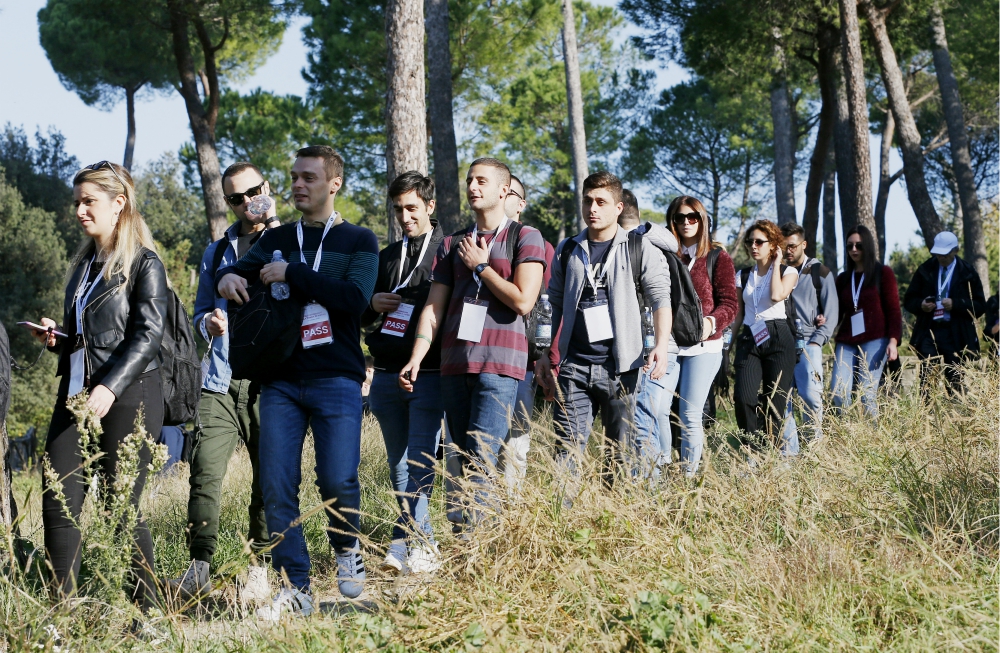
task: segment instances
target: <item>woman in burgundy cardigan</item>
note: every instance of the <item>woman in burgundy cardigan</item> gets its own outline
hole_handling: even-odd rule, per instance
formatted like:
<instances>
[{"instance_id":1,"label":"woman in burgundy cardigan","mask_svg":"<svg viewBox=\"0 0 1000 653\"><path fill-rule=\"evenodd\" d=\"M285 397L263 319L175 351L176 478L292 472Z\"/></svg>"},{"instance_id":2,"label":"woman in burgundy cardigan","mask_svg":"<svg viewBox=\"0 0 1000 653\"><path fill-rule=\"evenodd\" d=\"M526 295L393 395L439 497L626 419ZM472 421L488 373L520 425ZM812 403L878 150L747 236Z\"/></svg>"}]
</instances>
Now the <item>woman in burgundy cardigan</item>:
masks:
<instances>
[{"instance_id":1,"label":"woman in burgundy cardigan","mask_svg":"<svg viewBox=\"0 0 1000 653\"><path fill-rule=\"evenodd\" d=\"M710 234L708 215L702 203L694 197L681 196L674 199L667 211L668 224L680 244L679 256L690 272L695 289L701 300L704 318L702 341L696 345L679 349L677 363L669 369L664 387L666 392L660 406L669 411L673 394L679 387L681 434L681 462L687 474L692 475L696 472L701 459L704 441L703 410L722 361L723 351L723 333L733 320L737 311L737 297L734 266L730 257L723 247L713 250ZM708 263L713 265L713 277L709 280Z\"/></svg>"},{"instance_id":2,"label":"woman in burgundy cardigan","mask_svg":"<svg viewBox=\"0 0 1000 653\"><path fill-rule=\"evenodd\" d=\"M876 393L886 359L894 360L898 357L897 346L901 339L902 318L896 278L891 268L880 263L876 256L874 237L865 226L858 226L847 232L847 267L838 277L836 283L840 303L839 324L831 383L834 407L843 408L851 402L855 373L857 372L862 393L861 400L866 412L873 418L877 417Z\"/></svg>"}]
</instances>

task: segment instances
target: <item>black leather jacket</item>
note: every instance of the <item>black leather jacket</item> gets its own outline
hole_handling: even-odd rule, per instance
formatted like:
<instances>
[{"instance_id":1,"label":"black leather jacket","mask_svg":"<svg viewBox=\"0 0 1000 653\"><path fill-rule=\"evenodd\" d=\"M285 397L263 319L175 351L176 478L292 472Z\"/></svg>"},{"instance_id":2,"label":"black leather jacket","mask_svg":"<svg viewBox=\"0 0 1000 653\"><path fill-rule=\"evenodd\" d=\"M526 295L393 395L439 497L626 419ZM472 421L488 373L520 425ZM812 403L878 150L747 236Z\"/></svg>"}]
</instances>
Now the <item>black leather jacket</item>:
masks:
<instances>
[{"instance_id":1,"label":"black leather jacket","mask_svg":"<svg viewBox=\"0 0 1000 653\"><path fill-rule=\"evenodd\" d=\"M83 341L86 352L85 387L105 386L118 396L143 373L159 368L158 356L167 316L168 290L165 269L155 253L144 248L135 261L127 289L123 288L124 276L118 273L109 283L101 274L84 308L83 325ZM87 259L80 261L67 286L64 307L64 331L70 338L58 341L53 350L60 354L57 374L64 377L60 387L60 396L67 392L72 345L76 340L74 297L87 267Z\"/></svg>"}]
</instances>

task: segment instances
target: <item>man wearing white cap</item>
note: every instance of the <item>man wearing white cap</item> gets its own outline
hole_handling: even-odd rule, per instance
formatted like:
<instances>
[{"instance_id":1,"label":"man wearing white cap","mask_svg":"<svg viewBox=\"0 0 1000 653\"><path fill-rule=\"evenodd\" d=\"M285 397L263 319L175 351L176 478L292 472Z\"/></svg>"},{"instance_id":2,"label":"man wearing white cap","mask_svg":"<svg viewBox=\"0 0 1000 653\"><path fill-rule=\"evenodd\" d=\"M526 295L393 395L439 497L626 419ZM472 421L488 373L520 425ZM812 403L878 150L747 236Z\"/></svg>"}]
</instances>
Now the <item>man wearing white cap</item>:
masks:
<instances>
[{"instance_id":1,"label":"man wearing white cap","mask_svg":"<svg viewBox=\"0 0 1000 653\"><path fill-rule=\"evenodd\" d=\"M959 241L954 233L946 231L936 235L931 251L933 257L919 266L904 296L903 304L905 309L916 316L916 322L910 341L911 347L921 359L921 384L923 391L927 392L932 369L943 364L949 392L953 394L961 391L961 371L959 365L963 359L977 357L981 351L975 321L985 313L985 298L981 280L973 267L957 256Z\"/></svg>"}]
</instances>

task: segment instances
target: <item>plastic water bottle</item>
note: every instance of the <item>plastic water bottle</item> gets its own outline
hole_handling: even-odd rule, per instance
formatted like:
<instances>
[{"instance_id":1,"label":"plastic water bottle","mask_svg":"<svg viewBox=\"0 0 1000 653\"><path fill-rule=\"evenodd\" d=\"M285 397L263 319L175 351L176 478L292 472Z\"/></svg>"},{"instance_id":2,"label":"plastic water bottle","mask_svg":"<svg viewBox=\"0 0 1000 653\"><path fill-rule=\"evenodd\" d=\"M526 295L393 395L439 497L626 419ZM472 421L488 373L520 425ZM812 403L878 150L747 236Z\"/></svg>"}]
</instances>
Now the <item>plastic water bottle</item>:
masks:
<instances>
[{"instance_id":1,"label":"plastic water bottle","mask_svg":"<svg viewBox=\"0 0 1000 653\"><path fill-rule=\"evenodd\" d=\"M552 342L552 306L548 299L548 294L542 294L536 308L535 346L540 349L551 347Z\"/></svg>"},{"instance_id":2,"label":"plastic water bottle","mask_svg":"<svg viewBox=\"0 0 1000 653\"><path fill-rule=\"evenodd\" d=\"M286 282L276 282L271 285L271 294L274 299L279 300L284 300L290 297L290 288ZM272 257L272 262L286 262L280 250L274 250Z\"/></svg>"},{"instance_id":3,"label":"plastic water bottle","mask_svg":"<svg viewBox=\"0 0 1000 653\"><path fill-rule=\"evenodd\" d=\"M249 203L247 207L247 212L256 219L258 219L264 215L271 207L272 203L269 197L265 195L257 195Z\"/></svg>"},{"instance_id":4,"label":"plastic water bottle","mask_svg":"<svg viewBox=\"0 0 1000 653\"><path fill-rule=\"evenodd\" d=\"M652 312L650 307L644 307L642 320L643 342L643 356L647 358L655 347L656 342L653 324Z\"/></svg>"},{"instance_id":5,"label":"plastic water bottle","mask_svg":"<svg viewBox=\"0 0 1000 653\"><path fill-rule=\"evenodd\" d=\"M731 344L733 335L733 331L731 327L727 327L723 333L723 343L724 349L729 349Z\"/></svg>"},{"instance_id":6,"label":"plastic water bottle","mask_svg":"<svg viewBox=\"0 0 1000 653\"><path fill-rule=\"evenodd\" d=\"M795 326L796 330L795 334L796 342L796 348L797 352L801 353L804 349L805 345L805 338L803 330L803 324L801 319L797 318L795 320Z\"/></svg>"}]
</instances>

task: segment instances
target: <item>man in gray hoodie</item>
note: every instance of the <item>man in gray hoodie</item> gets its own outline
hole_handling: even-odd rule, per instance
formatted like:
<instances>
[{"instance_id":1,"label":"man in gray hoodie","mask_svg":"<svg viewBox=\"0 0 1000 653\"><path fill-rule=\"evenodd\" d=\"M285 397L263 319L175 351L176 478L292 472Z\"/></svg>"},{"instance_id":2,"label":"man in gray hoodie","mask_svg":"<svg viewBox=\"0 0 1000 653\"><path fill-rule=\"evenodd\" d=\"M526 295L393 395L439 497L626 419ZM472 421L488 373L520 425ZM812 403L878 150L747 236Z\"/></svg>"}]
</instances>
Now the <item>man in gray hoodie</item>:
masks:
<instances>
[{"instance_id":1,"label":"man in gray hoodie","mask_svg":"<svg viewBox=\"0 0 1000 653\"><path fill-rule=\"evenodd\" d=\"M798 283L792 294L796 310L796 318L801 321L805 346L795 368L794 387L803 403L802 423L805 428L811 429L812 433L806 436L806 441L816 441L822 437L822 422L823 408L822 401L823 381L822 348L832 337L839 312L839 304L834 274L817 260L805 254L807 243L804 237L804 229L796 223L787 223L781 227L786 240L785 262L799 271ZM798 432L793 410L793 401L788 401L782 442L784 455L796 455L799 451Z\"/></svg>"},{"instance_id":2,"label":"man in gray hoodie","mask_svg":"<svg viewBox=\"0 0 1000 653\"><path fill-rule=\"evenodd\" d=\"M619 464L630 447L634 429L634 399L640 368L646 368L655 380L663 375L667 364L669 337L672 321L669 271L663 254L657 245L669 248L672 237L663 229L637 237L640 254L638 288L634 279L629 244L630 234L616 222L623 209L621 181L606 170L591 174L583 183L583 210L588 226L585 231L560 243L555 253L548 293L553 309L553 333L563 323L558 344L561 363L557 377L553 374L547 351L536 364L535 376L550 401L559 395L554 412L555 430L559 437L557 458L576 471L576 458L585 451L596 409L600 408L610 446L610 453ZM656 344L648 359L643 360L642 305L652 307ZM605 464L604 481L609 484L613 476L612 466Z\"/></svg>"}]
</instances>

